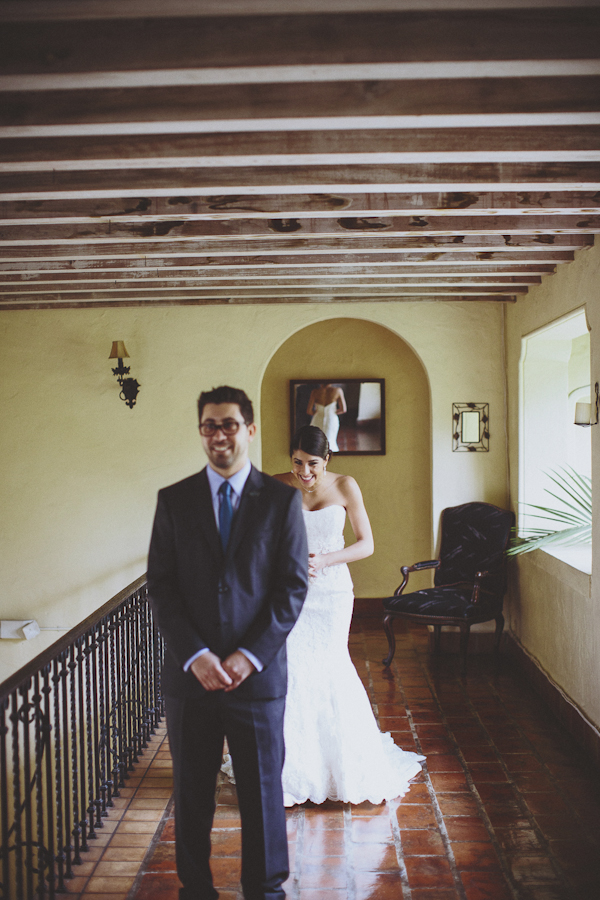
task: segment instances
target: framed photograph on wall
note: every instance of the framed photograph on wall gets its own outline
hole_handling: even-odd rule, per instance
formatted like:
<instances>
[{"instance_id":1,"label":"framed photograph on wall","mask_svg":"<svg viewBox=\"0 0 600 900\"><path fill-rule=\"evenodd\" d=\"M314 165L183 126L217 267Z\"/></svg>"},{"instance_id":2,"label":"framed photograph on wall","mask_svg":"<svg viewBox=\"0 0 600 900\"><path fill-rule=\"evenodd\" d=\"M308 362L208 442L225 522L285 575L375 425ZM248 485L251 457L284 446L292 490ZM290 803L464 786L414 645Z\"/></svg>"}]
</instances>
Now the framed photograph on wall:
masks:
<instances>
[{"instance_id":1,"label":"framed photograph on wall","mask_svg":"<svg viewBox=\"0 0 600 900\"><path fill-rule=\"evenodd\" d=\"M327 435L332 452L338 455L385 455L385 379L360 379L340 379L290 380L290 418L291 436L303 425L313 424L321 428Z\"/></svg>"}]
</instances>

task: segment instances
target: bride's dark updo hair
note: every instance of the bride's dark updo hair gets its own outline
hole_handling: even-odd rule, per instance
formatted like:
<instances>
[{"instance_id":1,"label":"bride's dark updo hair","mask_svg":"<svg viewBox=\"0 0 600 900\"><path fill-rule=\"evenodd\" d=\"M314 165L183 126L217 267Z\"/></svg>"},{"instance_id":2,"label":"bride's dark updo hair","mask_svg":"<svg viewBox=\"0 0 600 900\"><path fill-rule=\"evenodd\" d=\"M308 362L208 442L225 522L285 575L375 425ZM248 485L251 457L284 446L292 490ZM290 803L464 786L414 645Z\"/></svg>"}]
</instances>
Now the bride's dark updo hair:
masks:
<instances>
[{"instance_id":1,"label":"bride's dark updo hair","mask_svg":"<svg viewBox=\"0 0 600 900\"><path fill-rule=\"evenodd\" d=\"M307 425L300 428L293 437L290 446L290 455L293 455L294 451L301 450L310 455L318 456L327 461L331 455L331 453L326 435L320 428L311 425Z\"/></svg>"}]
</instances>

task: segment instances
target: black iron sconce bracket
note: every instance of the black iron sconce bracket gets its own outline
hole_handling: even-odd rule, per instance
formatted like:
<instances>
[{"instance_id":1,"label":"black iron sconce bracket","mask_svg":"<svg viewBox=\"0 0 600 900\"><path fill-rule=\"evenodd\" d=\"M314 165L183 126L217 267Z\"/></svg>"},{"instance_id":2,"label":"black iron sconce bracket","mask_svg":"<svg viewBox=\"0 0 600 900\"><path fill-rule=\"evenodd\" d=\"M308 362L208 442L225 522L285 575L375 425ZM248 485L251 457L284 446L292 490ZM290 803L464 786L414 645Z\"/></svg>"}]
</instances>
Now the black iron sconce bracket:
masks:
<instances>
[{"instance_id":1,"label":"black iron sconce bracket","mask_svg":"<svg viewBox=\"0 0 600 900\"><path fill-rule=\"evenodd\" d=\"M134 377L128 377L131 367L123 365L123 357L129 357L123 341L115 341L112 345L111 353L109 359L117 358L119 364L111 370L117 379L121 389L119 396L126 404L129 408L133 408L141 385Z\"/></svg>"}]
</instances>

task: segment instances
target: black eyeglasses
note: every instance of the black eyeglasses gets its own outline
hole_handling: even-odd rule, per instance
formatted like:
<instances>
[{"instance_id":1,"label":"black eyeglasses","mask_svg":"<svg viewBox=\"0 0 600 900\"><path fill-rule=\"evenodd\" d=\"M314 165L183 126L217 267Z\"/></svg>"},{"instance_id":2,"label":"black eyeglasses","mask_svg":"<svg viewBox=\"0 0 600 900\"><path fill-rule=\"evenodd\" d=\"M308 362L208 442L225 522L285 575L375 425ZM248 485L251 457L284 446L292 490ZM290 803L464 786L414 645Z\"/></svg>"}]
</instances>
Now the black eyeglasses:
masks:
<instances>
[{"instance_id":1,"label":"black eyeglasses","mask_svg":"<svg viewBox=\"0 0 600 900\"><path fill-rule=\"evenodd\" d=\"M228 419L220 423L216 423L211 421L207 421L200 424L200 433L204 436L213 436L217 431L221 430L225 435L230 436L236 434L241 426L247 423L232 419Z\"/></svg>"}]
</instances>

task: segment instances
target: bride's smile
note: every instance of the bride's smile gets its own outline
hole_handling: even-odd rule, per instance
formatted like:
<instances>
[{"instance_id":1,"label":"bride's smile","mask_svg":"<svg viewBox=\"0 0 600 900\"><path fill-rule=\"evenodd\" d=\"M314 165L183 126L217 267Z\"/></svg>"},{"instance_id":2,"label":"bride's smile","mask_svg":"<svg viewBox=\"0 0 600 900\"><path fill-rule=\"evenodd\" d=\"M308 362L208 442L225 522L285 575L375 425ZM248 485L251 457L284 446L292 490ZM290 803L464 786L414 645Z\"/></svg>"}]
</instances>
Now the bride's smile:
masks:
<instances>
[{"instance_id":1,"label":"bride's smile","mask_svg":"<svg viewBox=\"0 0 600 900\"><path fill-rule=\"evenodd\" d=\"M318 456L313 456L302 450L295 450L292 459L292 467L291 471L300 483L301 487L308 491L315 490L322 483L326 470L326 461L322 458Z\"/></svg>"}]
</instances>

